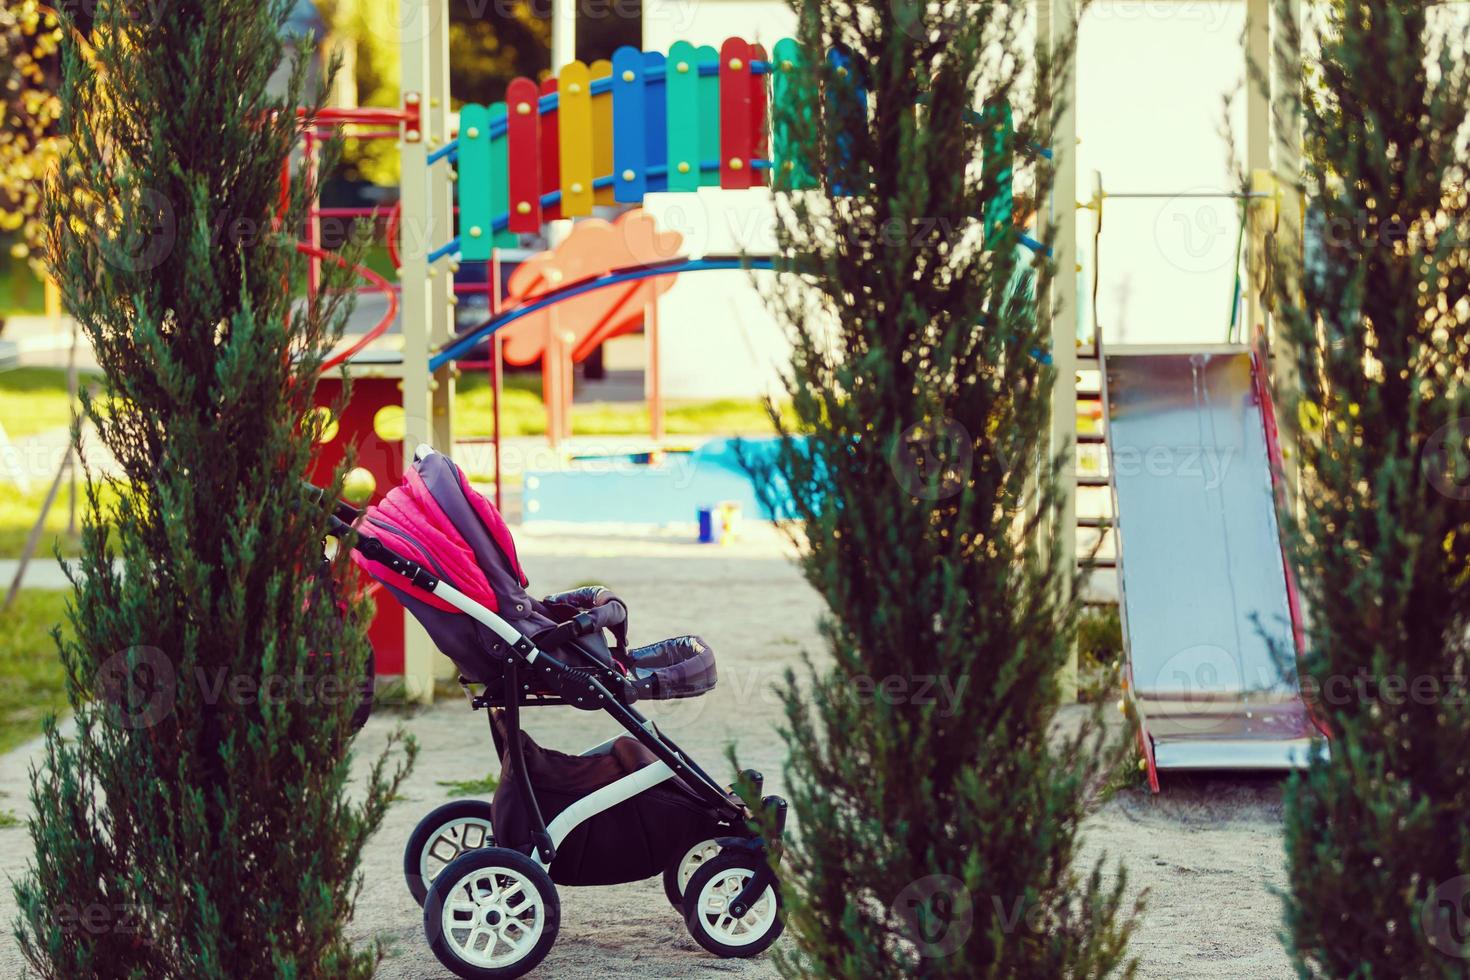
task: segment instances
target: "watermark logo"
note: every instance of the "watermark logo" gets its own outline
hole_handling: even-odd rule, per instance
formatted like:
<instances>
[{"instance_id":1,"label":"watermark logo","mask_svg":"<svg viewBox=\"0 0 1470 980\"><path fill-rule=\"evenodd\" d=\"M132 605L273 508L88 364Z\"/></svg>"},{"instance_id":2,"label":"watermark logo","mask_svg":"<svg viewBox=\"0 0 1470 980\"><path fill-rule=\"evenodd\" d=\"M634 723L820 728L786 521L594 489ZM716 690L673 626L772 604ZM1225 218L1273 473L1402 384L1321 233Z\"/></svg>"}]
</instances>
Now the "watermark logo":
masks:
<instances>
[{"instance_id":1,"label":"watermark logo","mask_svg":"<svg viewBox=\"0 0 1470 980\"><path fill-rule=\"evenodd\" d=\"M1235 231L1228 218L1228 203L1223 201L1190 196L1196 193L1211 193L1207 188L1185 192L1163 203L1155 220L1154 236L1161 253L1177 268L1184 272L1201 274L1215 271L1228 266L1235 260Z\"/></svg>"},{"instance_id":2,"label":"watermark logo","mask_svg":"<svg viewBox=\"0 0 1470 980\"><path fill-rule=\"evenodd\" d=\"M132 272L147 272L161 265L171 252L176 241L177 223L173 203L162 194L150 188L141 188L136 193L136 198L128 203L128 221L104 229L98 240L99 250L105 262L121 270Z\"/></svg>"},{"instance_id":3,"label":"watermark logo","mask_svg":"<svg viewBox=\"0 0 1470 980\"><path fill-rule=\"evenodd\" d=\"M1422 464L1425 476L1440 493L1454 500L1470 500L1470 419L1456 419L1441 427L1430 436L1423 449Z\"/></svg>"},{"instance_id":4,"label":"watermark logo","mask_svg":"<svg viewBox=\"0 0 1470 980\"><path fill-rule=\"evenodd\" d=\"M147 729L163 719L172 708L176 692L176 672L173 664L161 649L149 646L133 646L113 655L100 666L97 673L97 683L104 695L108 713L115 724L126 729Z\"/></svg>"},{"instance_id":5,"label":"watermark logo","mask_svg":"<svg viewBox=\"0 0 1470 980\"><path fill-rule=\"evenodd\" d=\"M1200 644L1180 650L1163 663L1155 675L1152 687L1141 694L1159 703L1151 710L1160 715L1168 715L1172 726L1197 732L1213 731L1222 724L1222 717L1214 710L1217 705L1238 700L1243 686L1240 664L1231 652L1217 645Z\"/></svg>"},{"instance_id":6,"label":"watermark logo","mask_svg":"<svg viewBox=\"0 0 1470 980\"><path fill-rule=\"evenodd\" d=\"M960 493L971 472L974 452L972 439L964 427L950 417L913 424L901 435L889 459L891 469L902 487L912 496L928 500L942 500Z\"/></svg>"},{"instance_id":7,"label":"watermark logo","mask_svg":"<svg viewBox=\"0 0 1470 980\"><path fill-rule=\"evenodd\" d=\"M1430 945L1444 955L1462 959L1470 959L1470 875L1461 875L1439 884L1422 905L1420 915L1421 925Z\"/></svg>"},{"instance_id":8,"label":"watermark logo","mask_svg":"<svg viewBox=\"0 0 1470 980\"><path fill-rule=\"evenodd\" d=\"M900 892L891 906L891 911L903 934L913 944L921 958L938 958L953 955L968 939L973 927L974 910L972 896L961 880L951 875L938 874L925 877L911 883Z\"/></svg>"}]
</instances>

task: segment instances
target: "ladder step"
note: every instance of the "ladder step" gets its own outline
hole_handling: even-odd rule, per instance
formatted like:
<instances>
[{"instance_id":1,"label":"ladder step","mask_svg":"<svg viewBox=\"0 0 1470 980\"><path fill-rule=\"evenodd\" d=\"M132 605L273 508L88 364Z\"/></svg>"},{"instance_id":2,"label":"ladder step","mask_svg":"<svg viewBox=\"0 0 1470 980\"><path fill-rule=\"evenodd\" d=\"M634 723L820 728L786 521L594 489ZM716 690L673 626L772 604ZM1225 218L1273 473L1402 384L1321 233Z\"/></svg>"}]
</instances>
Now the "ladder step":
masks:
<instances>
[{"instance_id":1,"label":"ladder step","mask_svg":"<svg viewBox=\"0 0 1470 980\"><path fill-rule=\"evenodd\" d=\"M1106 488L1110 487L1110 481L1109 477L1103 476L1079 476L1077 479L1077 486L1087 488Z\"/></svg>"},{"instance_id":2,"label":"ladder step","mask_svg":"<svg viewBox=\"0 0 1470 980\"><path fill-rule=\"evenodd\" d=\"M1101 558L1089 560L1079 560L1078 564L1079 568L1090 570L1105 569L1117 569L1117 564L1116 559L1108 558Z\"/></svg>"},{"instance_id":3,"label":"ladder step","mask_svg":"<svg viewBox=\"0 0 1470 980\"><path fill-rule=\"evenodd\" d=\"M1080 433L1076 436L1078 445L1106 445L1106 437L1104 433Z\"/></svg>"},{"instance_id":4,"label":"ladder step","mask_svg":"<svg viewBox=\"0 0 1470 980\"><path fill-rule=\"evenodd\" d=\"M1080 528L1113 530L1114 526L1111 518L1084 517L1078 517L1076 525Z\"/></svg>"},{"instance_id":5,"label":"ladder step","mask_svg":"<svg viewBox=\"0 0 1470 980\"><path fill-rule=\"evenodd\" d=\"M1098 390L1078 390L1076 397L1077 401L1082 402L1097 402L1101 401L1101 392Z\"/></svg>"}]
</instances>

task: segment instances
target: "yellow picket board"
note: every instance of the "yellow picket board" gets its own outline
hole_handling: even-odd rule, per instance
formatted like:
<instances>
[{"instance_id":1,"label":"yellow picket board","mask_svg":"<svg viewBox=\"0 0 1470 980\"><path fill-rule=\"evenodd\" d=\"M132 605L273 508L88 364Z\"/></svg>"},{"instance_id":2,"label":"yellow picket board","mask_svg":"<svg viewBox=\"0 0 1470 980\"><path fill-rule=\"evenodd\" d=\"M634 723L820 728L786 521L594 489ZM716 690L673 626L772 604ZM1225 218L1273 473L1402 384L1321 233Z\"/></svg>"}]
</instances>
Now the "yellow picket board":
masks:
<instances>
[{"instance_id":1,"label":"yellow picket board","mask_svg":"<svg viewBox=\"0 0 1470 980\"><path fill-rule=\"evenodd\" d=\"M591 76L588 66L580 61L574 61L563 67L558 80L558 101L557 121L558 127L562 217L569 218L590 215L594 204L593 111L590 92Z\"/></svg>"},{"instance_id":2,"label":"yellow picket board","mask_svg":"<svg viewBox=\"0 0 1470 980\"><path fill-rule=\"evenodd\" d=\"M613 174L613 113L611 87L608 91L592 96L592 156L594 176L599 177ZM603 59L592 63L589 70L592 81L611 76L613 68L611 60ZM594 190L594 198L596 205L616 205L613 186L609 185Z\"/></svg>"}]
</instances>

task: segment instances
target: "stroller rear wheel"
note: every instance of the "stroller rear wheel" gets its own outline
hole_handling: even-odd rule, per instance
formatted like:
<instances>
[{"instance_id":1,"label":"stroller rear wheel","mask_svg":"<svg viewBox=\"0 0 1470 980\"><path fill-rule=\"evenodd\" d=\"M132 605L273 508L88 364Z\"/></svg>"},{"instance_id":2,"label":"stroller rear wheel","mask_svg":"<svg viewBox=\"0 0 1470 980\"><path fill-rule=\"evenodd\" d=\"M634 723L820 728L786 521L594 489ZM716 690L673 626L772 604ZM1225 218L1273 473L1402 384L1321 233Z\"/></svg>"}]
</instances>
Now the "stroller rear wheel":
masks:
<instances>
[{"instance_id":1,"label":"stroller rear wheel","mask_svg":"<svg viewBox=\"0 0 1470 980\"><path fill-rule=\"evenodd\" d=\"M446 866L430 886L424 907L424 924L429 944L439 961L458 977L468 980L497 980L520 977L537 967L554 943L559 930L560 910L557 890L545 870L530 857L503 847L484 847L466 853Z\"/></svg>"},{"instance_id":2,"label":"stroller rear wheel","mask_svg":"<svg viewBox=\"0 0 1470 980\"><path fill-rule=\"evenodd\" d=\"M723 958L752 957L766 950L784 931L779 888L769 885L742 917L737 918L729 913L729 904L758 872L761 859L752 853L726 853L704 862L689 880L684 897L686 926L696 942L705 949Z\"/></svg>"},{"instance_id":3,"label":"stroller rear wheel","mask_svg":"<svg viewBox=\"0 0 1470 980\"><path fill-rule=\"evenodd\" d=\"M452 801L435 808L418 823L408 840L404 854L404 874L407 885L416 902L422 907L432 881L448 864L463 854L479 848L495 845L492 828L492 804L486 801L465 799Z\"/></svg>"},{"instance_id":4,"label":"stroller rear wheel","mask_svg":"<svg viewBox=\"0 0 1470 980\"><path fill-rule=\"evenodd\" d=\"M684 892L692 876L704 863L720 854L721 848L715 839L707 839L694 844L667 867L663 876L663 883L666 896L671 905L682 914Z\"/></svg>"}]
</instances>

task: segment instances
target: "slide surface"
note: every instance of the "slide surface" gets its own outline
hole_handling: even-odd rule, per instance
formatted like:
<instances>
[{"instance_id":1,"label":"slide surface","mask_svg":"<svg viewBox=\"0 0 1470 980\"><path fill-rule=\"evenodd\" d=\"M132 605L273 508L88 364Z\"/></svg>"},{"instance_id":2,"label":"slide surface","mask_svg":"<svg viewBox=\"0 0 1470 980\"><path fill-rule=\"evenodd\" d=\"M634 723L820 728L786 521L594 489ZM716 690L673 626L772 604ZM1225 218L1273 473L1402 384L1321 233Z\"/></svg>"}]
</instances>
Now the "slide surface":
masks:
<instances>
[{"instance_id":1,"label":"slide surface","mask_svg":"<svg viewBox=\"0 0 1470 980\"><path fill-rule=\"evenodd\" d=\"M1122 612L1131 697L1139 715L1150 778L1156 790L1159 769L1285 769L1303 765L1312 740L1321 737L1299 693L1295 677L1297 616L1281 548L1273 485L1274 422L1253 373L1253 353L1244 346L1104 350L1104 396L1117 532Z\"/></svg>"}]
</instances>

